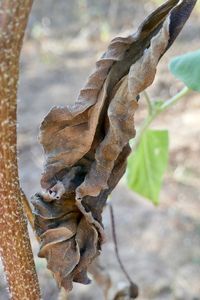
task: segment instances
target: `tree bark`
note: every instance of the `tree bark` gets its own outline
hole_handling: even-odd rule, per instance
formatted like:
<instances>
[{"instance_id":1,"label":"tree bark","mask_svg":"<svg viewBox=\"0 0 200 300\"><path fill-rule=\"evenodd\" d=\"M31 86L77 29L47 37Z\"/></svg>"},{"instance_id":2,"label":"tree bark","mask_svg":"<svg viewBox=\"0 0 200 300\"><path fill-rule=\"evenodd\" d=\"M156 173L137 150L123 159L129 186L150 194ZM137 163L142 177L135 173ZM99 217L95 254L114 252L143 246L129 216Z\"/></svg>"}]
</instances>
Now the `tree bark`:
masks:
<instances>
[{"instance_id":1,"label":"tree bark","mask_svg":"<svg viewBox=\"0 0 200 300\"><path fill-rule=\"evenodd\" d=\"M32 0L0 0L0 251L8 284L11 299L16 300L23 299L36 300L40 299L39 286L34 263L27 227L27 222L23 212L22 195L20 191L19 179L18 175L16 137L16 107L17 89L19 74L19 58L24 34L28 18L32 4Z\"/></svg>"}]
</instances>

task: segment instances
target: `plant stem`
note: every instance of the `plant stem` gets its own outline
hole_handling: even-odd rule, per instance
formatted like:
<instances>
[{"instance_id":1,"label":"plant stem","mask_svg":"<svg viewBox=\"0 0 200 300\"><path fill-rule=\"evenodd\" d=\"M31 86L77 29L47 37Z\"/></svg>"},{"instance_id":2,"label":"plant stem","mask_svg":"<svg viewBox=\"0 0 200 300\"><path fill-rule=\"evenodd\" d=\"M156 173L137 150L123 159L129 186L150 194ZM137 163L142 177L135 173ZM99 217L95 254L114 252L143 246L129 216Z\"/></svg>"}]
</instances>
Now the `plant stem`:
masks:
<instances>
[{"instance_id":1,"label":"plant stem","mask_svg":"<svg viewBox=\"0 0 200 300\"><path fill-rule=\"evenodd\" d=\"M131 299L134 299L138 297L139 291L138 286L133 282L122 261L119 252L117 238L116 232L115 227L116 229L115 222L114 213L113 208L111 203L109 203L109 207L111 220L112 232L114 244L116 257L120 267L125 276L129 283L132 290L132 295Z\"/></svg>"},{"instance_id":2,"label":"plant stem","mask_svg":"<svg viewBox=\"0 0 200 300\"><path fill-rule=\"evenodd\" d=\"M148 129L151 124L157 117L159 115L166 110L177 103L177 102L189 93L191 92L191 89L187 88L189 87L184 87L183 89L174 96L171 98L165 101L162 105L157 107L153 107L152 104L151 104L147 106L152 108L150 110L149 108L149 113L147 117L141 127L133 143L132 149L136 149L138 146L141 140L142 136L147 129ZM147 93L145 92L146 93L145 98L146 99L148 103L152 103Z\"/></svg>"},{"instance_id":3,"label":"plant stem","mask_svg":"<svg viewBox=\"0 0 200 300\"><path fill-rule=\"evenodd\" d=\"M147 103L149 115L150 114L152 113L152 109L153 109L151 100L146 90L143 92L143 94L145 99Z\"/></svg>"},{"instance_id":4,"label":"plant stem","mask_svg":"<svg viewBox=\"0 0 200 300\"><path fill-rule=\"evenodd\" d=\"M24 34L28 18L32 4L32 0L1 0L0 3L0 93L0 191L0 252L8 285L11 300L22 299L40 300L40 295L39 286L33 258L27 226L27 221L24 214L21 193L19 183L17 156L16 115L16 108L17 90L19 74L19 58Z\"/></svg>"},{"instance_id":5,"label":"plant stem","mask_svg":"<svg viewBox=\"0 0 200 300\"><path fill-rule=\"evenodd\" d=\"M178 101L192 91L191 90L191 89L187 87L184 87L183 89L174 96L163 103L163 104L159 109L159 113L160 113L164 111L172 106L178 102Z\"/></svg>"},{"instance_id":6,"label":"plant stem","mask_svg":"<svg viewBox=\"0 0 200 300\"><path fill-rule=\"evenodd\" d=\"M145 120L138 132L135 139L134 139L132 147L132 150L135 150L138 146L144 133L148 128L153 121L156 117L157 115L154 113L150 114L152 115L148 115L148 116Z\"/></svg>"},{"instance_id":7,"label":"plant stem","mask_svg":"<svg viewBox=\"0 0 200 300\"><path fill-rule=\"evenodd\" d=\"M41 241L39 237L35 232L34 219L34 215L31 208L30 204L27 198L22 189L20 189L21 193L21 199L23 206L24 212L30 224L32 229L35 234L35 236L38 242L40 243Z\"/></svg>"}]
</instances>

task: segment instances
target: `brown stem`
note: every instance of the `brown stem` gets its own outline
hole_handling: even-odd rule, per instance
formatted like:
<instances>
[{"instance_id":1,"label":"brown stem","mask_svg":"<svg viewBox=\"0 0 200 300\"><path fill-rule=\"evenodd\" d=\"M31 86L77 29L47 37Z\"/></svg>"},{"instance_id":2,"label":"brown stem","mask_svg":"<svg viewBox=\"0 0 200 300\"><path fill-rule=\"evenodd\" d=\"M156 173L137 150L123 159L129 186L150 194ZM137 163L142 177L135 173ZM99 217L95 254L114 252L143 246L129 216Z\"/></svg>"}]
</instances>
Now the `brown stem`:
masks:
<instances>
[{"instance_id":1,"label":"brown stem","mask_svg":"<svg viewBox=\"0 0 200 300\"><path fill-rule=\"evenodd\" d=\"M34 215L33 215L31 207L27 198L23 191L21 189L21 201L22 201L25 214L33 230L34 230Z\"/></svg>"},{"instance_id":2,"label":"brown stem","mask_svg":"<svg viewBox=\"0 0 200 300\"><path fill-rule=\"evenodd\" d=\"M33 0L1 0L0 3L0 142L1 140L0 149L0 251L8 284L11 299L15 300L22 299L38 300L40 297L39 286L34 263L27 227L27 222L24 215L20 189L17 164L16 133L16 108L17 88L19 73L19 58L25 29Z\"/></svg>"},{"instance_id":3,"label":"brown stem","mask_svg":"<svg viewBox=\"0 0 200 300\"><path fill-rule=\"evenodd\" d=\"M125 276L130 284L129 296L131 296L130 298L134 299L138 297L139 292L138 287L132 280L125 267L121 259L119 252L117 238L115 227L115 220L114 215L113 208L111 203L109 203L109 205L111 221L112 234L114 243L116 257L120 267Z\"/></svg>"},{"instance_id":4,"label":"brown stem","mask_svg":"<svg viewBox=\"0 0 200 300\"><path fill-rule=\"evenodd\" d=\"M22 189L21 191L21 199L23 206L24 212L31 226L31 227L35 234L35 236L38 242L40 243L41 241L40 237L36 234L35 230L35 226L34 224L35 220L34 219L34 215L32 211L31 207L27 198Z\"/></svg>"}]
</instances>

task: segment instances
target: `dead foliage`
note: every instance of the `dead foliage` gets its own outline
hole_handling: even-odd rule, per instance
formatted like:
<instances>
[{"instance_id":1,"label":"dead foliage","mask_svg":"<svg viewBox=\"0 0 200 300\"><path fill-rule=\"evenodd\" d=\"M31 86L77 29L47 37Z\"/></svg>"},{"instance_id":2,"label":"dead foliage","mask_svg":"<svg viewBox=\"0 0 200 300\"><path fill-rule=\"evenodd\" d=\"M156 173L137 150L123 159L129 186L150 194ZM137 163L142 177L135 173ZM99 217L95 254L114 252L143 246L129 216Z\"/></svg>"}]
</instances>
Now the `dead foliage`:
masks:
<instances>
[{"instance_id":1,"label":"dead foliage","mask_svg":"<svg viewBox=\"0 0 200 300\"><path fill-rule=\"evenodd\" d=\"M127 158L131 150L128 142L135 136L134 115L138 105L138 95L153 82L156 72L156 67L161 57L173 42L189 16L196 1L183 1L179 4L179 0L170 0L155 11L143 22L136 33L126 38L115 38L109 45L107 50L96 64L96 70L92 73L74 105L63 107L54 107L43 120L40 131L40 141L44 149L46 160L45 169L42 175L41 184L44 192L33 196L36 234L40 236L41 242L39 256L47 259L48 267L53 273L59 285L64 287L68 291L72 289L72 281L87 284L91 281L87 278L87 270L92 261L98 256L101 250L101 245L104 240L104 233L101 215L108 196L125 172Z\"/></svg>"}]
</instances>

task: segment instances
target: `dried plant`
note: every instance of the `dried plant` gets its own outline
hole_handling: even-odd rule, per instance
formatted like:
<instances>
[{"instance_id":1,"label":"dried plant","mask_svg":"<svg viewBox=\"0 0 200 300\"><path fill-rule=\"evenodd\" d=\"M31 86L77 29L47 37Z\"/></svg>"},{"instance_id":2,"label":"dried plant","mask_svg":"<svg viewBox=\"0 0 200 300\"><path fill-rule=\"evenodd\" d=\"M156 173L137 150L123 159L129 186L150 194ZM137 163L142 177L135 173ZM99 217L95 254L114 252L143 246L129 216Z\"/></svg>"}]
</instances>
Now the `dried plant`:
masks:
<instances>
[{"instance_id":1,"label":"dried plant","mask_svg":"<svg viewBox=\"0 0 200 300\"><path fill-rule=\"evenodd\" d=\"M169 0L150 15L142 24L136 33L126 38L116 38L111 42L103 56L96 64L96 70L92 73L74 105L65 107L54 107L45 118L41 125L40 134L40 141L44 149L46 160L45 168L41 180L43 192L35 195L32 201L34 208L36 233L41 238L41 244L39 256L47 259L49 269L53 272L58 284L68 291L72 289L72 281L86 284L90 282L87 273L88 267L101 251L101 245L105 238L101 215L108 196L116 185L126 170L126 161L131 149L128 141L135 136L134 115L138 105L139 94L153 83L156 72L156 67L161 57L172 44L192 11L196 1L187 1Z\"/></svg>"}]
</instances>

